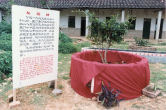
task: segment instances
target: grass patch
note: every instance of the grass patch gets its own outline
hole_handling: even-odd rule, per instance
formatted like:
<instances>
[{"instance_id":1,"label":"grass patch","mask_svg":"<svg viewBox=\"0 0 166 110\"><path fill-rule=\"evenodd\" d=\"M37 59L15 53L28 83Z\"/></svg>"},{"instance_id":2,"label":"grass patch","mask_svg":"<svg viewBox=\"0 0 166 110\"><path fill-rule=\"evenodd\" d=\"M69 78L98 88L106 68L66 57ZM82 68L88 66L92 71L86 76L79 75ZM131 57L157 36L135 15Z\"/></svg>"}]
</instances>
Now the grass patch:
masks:
<instances>
[{"instance_id":1,"label":"grass patch","mask_svg":"<svg viewBox=\"0 0 166 110\"><path fill-rule=\"evenodd\" d=\"M71 55L73 54L63 54L59 53L59 57L58 62L59 62L58 65L58 74L59 72L58 76L61 75L63 74L61 73L65 73L70 71L70 67Z\"/></svg>"},{"instance_id":2,"label":"grass patch","mask_svg":"<svg viewBox=\"0 0 166 110\"><path fill-rule=\"evenodd\" d=\"M65 87L62 85L58 85L59 90L60 89L63 89Z\"/></svg>"},{"instance_id":3,"label":"grass patch","mask_svg":"<svg viewBox=\"0 0 166 110\"><path fill-rule=\"evenodd\" d=\"M78 51L82 51L80 50L84 47L91 47L91 43L87 41L85 42L84 42L76 44L77 50Z\"/></svg>"},{"instance_id":4,"label":"grass patch","mask_svg":"<svg viewBox=\"0 0 166 110\"><path fill-rule=\"evenodd\" d=\"M35 91L35 89L31 88L28 90L30 93L34 93Z\"/></svg>"},{"instance_id":5,"label":"grass patch","mask_svg":"<svg viewBox=\"0 0 166 110\"><path fill-rule=\"evenodd\" d=\"M158 47L157 50L158 51L166 52L166 47Z\"/></svg>"},{"instance_id":6,"label":"grass patch","mask_svg":"<svg viewBox=\"0 0 166 110\"><path fill-rule=\"evenodd\" d=\"M160 43L155 44L157 43L153 44L155 43L149 43L150 46L166 46L166 42L162 42Z\"/></svg>"},{"instance_id":7,"label":"grass patch","mask_svg":"<svg viewBox=\"0 0 166 110\"><path fill-rule=\"evenodd\" d=\"M31 103L32 104L40 106L46 105L45 104L46 99L45 101L46 98L40 94L38 94L34 95L34 96Z\"/></svg>"},{"instance_id":8,"label":"grass patch","mask_svg":"<svg viewBox=\"0 0 166 110\"><path fill-rule=\"evenodd\" d=\"M68 76L64 76L66 75L62 76L62 79L67 80L71 78Z\"/></svg>"},{"instance_id":9,"label":"grass patch","mask_svg":"<svg viewBox=\"0 0 166 110\"><path fill-rule=\"evenodd\" d=\"M6 93L11 90L12 90L12 85L10 81L6 82L6 84L2 86L1 84L0 88L1 92L0 93L0 98L4 100L6 102L8 98L8 95Z\"/></svg>"},{"instance_id":10,"label":"grass patch","mask_svg":"<svg viewBox=\"0 0 166 110\"><path fill-rule=\"evenodd\" d=\"M166 80L166 71L162 69L166 69L166 64L150 64L151 76L150 82L151 80L151 82L156 84L157 88L162 89L160 90L166 91L166 84L165 86Z\"/></svg>"},{"instance_id":11,"label":"grass patch","mask_svg":"<svg viewBox=\"0 0 166 110\"><path fill-rule=\"evenodd\" d=\"M129 48L129 44L126 42L122 42L120 43L114 43L111 47L111 48L122 49L128 49Z\"/></svg>"},{"instance_id":12,"label":"grass patch","mask_svg":"<svg viewBox=\"0 0 166 110\"><path fill-rule=\"evenodd\" d=\"M133 104L131 107L133 108L140 109L145 109L145 107L140 105Z\"/></svg>"},{"instance_id":13,"label":"grass patch","mask_svg":"<svg viewBox=\"0 0 166 110\"><path fill-rule=\"evenodd\" d=\"M166 42L162 42L155 44L153 43L149 43L149 46L156 47L157 49L157 51L164 52L166 52Z\"/></svg>"}]
</instances>

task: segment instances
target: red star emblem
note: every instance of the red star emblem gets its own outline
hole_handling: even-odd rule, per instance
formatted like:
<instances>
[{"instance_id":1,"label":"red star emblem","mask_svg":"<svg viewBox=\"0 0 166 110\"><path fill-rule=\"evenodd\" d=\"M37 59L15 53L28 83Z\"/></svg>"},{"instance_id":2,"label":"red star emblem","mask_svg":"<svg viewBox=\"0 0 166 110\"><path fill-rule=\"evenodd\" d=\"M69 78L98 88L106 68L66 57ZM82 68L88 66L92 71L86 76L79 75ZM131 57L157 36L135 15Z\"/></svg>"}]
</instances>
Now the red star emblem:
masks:
<instances>
[{"instance_id":1,"label":"red star emblem","mask_svg":"<svg viewBox=\"0 0 166 110\"><path fill-rule=\"evenodd\" d=\"M30 12L28 10L26 14L30 15Z\"/></svg>"},{"instance_id":2,"label":"red star emblem","mask_svg":"<svg viewBox=\"0 0 166 110\"><path fill-rule=\"evenodd\" d=\"M47 13L46 16L47 16L51 15Z\"/></svg>"},{"instance_id":3,"label":"red star emblem","mask_svg":"<svg viewBox=\"0 0 166 110\"><path fill-rule=\"evenodd\" d=\"M40 12L37 12L37 15L40 16Z\"/></svg>"}]
</instances>

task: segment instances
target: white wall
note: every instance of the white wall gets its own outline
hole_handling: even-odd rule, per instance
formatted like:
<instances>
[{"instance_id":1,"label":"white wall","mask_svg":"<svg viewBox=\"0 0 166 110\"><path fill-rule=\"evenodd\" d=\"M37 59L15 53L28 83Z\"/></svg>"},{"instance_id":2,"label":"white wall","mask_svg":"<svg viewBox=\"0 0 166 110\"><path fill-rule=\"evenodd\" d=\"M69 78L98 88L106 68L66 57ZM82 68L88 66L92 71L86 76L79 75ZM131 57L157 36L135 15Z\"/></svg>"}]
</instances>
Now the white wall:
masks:
<instances>
[{"instance_id":1,"label":"white wall","mask_svg":"<svg viewBox=\"0 0 166 110\"><path fill-rule=\"evenodd\" d=\"M155 31L156 29L156 18L152 18L151 21L151 31Z\"/></svg>"},{"instance_id":2,"label":"white wall","mask_svg":"<svg viewBox=\"0 0 166 110\"><path fill-rule=\"evenodd\" d=\"M131 11L130 11L126 9L125 12L126 19L125 17L125 19L126 21L128 16L133 16L136 17L136 25L135 30L143 30L144 18L150 18L151 20L151 31L155 31L156 23L156 19L158 14L158 10L148 9L138 9L132 10L132 14L133 15L129 15L131 14ZM61 12L60 27L64 28L68 28L68 17L71 16L75 16L75 27L77 28L81 28L81 17L85 17L85 15L75 12L72 12L72 10L64 10L62 11ZM105 21L105 18L110 16L114 14L119 14L121 18L121 10L119 9L103 9L99 10L95 9L97 10L90 10L91 12L95 12L97 17L99 17L99 19L103 21L104 19ZM166 18L164 21L164 25L163 30L166 31ZM119 20L122 18L117 19Z\"/></svg>"},{"instance_id":3,"label":"white wall","mask_svg":"<svg viewBox=\"0 0 166 110\"><path fill-rule=\"evenodd\" d=\"M135 30L143 30L143 26L144 20L142 17L137 17L136 20L136 25Z\"/></svg>"},{"instance_id":4,"label":"white wall","mask_svg":"<svg viewBox=\"0 0 166 110\"><path fill-rule=\"evenodd\" d=\"M73 12L71 11L73 10L63 10L62 12L61 10L60 23L60 27L64 28L68 28L68 20L69 16L75 16L75 28L81 28L81 15L79 13ZM85 17L85 16L84 15L84 17Z\"/></svg>"},{"instance_id":5,"label":"white wall","mask_svg":"<svg viewBox=\"0 0 166 110\"><path fill-rule=\"evenodd\" d=\"M163 27L163 31L166 31L166 19L165 17Z\"/></svg>"},{"instance_id":6,"label":"white wall","mask_svg":"<svg viewBox=\"0 0 166 110\"><path fill-rule=\"evenodd\" d=\"M75 28L81 28L81 17L80 16L76 16L75 19Z\"/></svg>"},{"instance_id":7,"label":"white wall","mask_svg":"<svg viewBox=\"0 0 166 110\"><path fill-rule=\"evenodd\" d=\"M149 9L138 9L136 10L137 9L133 10L132 9L133 15L134 16L136 17L136 25L135 30L143 30L144 20L144 18L148 18L151 19L151 31L155 31L156 24L156 20L158 12L157 10Z\"/></svg>"},{"instance_id":8,"label":"white wall","mask_svg":"<svg viewBox=\"0 0 166 110\"><path fill-rule=\"evenodd\" d=\"M69 27L68 26L68 16L66 15L61 15L60 18L60 27L65 28Z\"/></svg>"}]
</instances>

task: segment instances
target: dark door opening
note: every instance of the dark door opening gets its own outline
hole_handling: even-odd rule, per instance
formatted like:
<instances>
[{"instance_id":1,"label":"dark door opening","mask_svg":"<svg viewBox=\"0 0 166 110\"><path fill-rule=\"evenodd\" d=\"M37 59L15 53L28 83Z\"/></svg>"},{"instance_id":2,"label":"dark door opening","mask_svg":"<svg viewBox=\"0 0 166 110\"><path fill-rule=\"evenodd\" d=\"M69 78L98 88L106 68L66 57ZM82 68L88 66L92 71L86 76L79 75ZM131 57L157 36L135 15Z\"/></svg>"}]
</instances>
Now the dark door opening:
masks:
<instances>
[{"instance_id":1,"label":"dark door opening","mask_svg":"<svg viewBox=\"0 0 166 110\"><path fill-rule=\"evenodd\" d=\"M159 39L163 39L162 38L163 27L164 19L161 19L160 30L159 35ZM156 31L155 29L154 40L156 37ZM156 20L156 27L157 25L157 18Z\"/></svg>"},{"instance_id":2,"label":"dark door opening","mask_svg":"<svg viewBox=\"0 0 166 110\"><path fill-rule=\"evenodd\" d=\"M150 35L151 21L151 19L147 18L145 18L144 21L143 34L143 39L149 39Z\"/></svg>"},{"instance_id":3,"label":"dark door opening","mask_svg":"<svg viewBox=\"0 0 166 110\"><path fill-rule=\"evenodd\" d=\"M85 36L86 32L86 18L85 17L81 17L81 36Z\"/></svg>"}]
</instances>

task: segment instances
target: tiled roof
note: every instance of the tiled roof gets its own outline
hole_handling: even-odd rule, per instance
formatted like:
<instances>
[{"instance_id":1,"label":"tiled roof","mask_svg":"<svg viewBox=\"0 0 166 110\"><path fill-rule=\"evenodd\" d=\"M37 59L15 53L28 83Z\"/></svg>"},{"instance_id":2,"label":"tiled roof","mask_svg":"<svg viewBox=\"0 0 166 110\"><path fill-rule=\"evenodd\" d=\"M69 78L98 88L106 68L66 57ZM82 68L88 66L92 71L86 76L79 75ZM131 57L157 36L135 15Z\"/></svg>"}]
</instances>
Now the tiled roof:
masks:
<instances>
[{"instance_id":1,"label":"tiled roof","mask_svg":"<svg viewBox=\"0 0 166 110\"><path fill-rule=\"evenodd\" d=\"M7 7L8 3L8 0L0 0L0 10L2 7L2 9L6 7Z\"/></svg>"},{"instance_id":2,"label":"tiled roof","mask_svg":"<svg viewBox=\"0 0 166 110\"><path fill-rule=\"evenodd\" d=\"M142 8L147 9L145 8L161 9L165 8L165 3L166 0L14 0L14 3L20 5L35 7L43 8L47 8L47 6L41 4L41 1L47 1L47 3L48 7L53 8L59 9L72 8L109 8L133 8L138 9ZM11 1L9 0L0 0L0 8L1 6L1 5L6 4L7 1ZM161 2L162 1L163 1L165 2Z\"/></svg>"},{"instance_id":3,"label":"tiled roof","mask_svg":"<svg viewBox=\"0 0 166 110\"><path fill-rule=\"evenodd\" d=\"M164 2L161 2L161 0L55 0L55 2L52 6L54 9L54 7L59 8L165 8Z\"/></svg>"}]
</instances>

